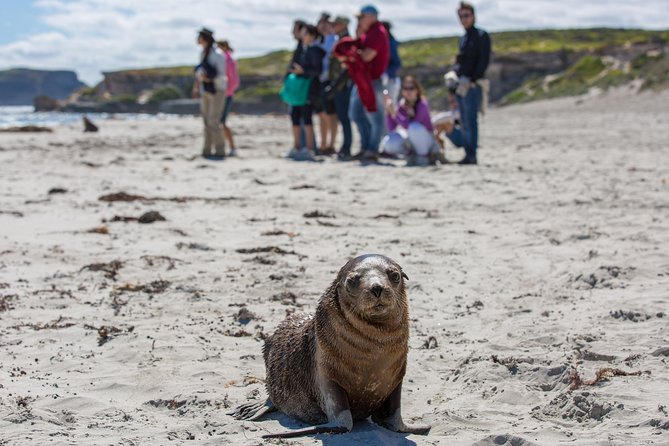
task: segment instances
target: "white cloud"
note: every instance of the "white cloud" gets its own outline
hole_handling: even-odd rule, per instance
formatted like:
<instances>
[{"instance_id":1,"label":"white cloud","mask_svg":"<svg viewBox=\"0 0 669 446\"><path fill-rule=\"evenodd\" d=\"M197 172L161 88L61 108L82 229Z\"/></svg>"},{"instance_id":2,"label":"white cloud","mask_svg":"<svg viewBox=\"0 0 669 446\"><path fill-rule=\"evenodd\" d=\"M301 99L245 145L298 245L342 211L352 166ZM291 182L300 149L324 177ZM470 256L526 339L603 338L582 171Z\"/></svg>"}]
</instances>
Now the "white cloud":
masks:
<instances>
[{"instance_id":1,"label":"white cloud","mask_svg":"<svg viewBox=\"0 0 669 446\"><path fill-rule=\"evenodd\" d=\"M293 18L315 20L322 11L352 16L354 8L322 0L288 0L281 2L250 0L193 0L188 2L180 0L39 0L34 2L41 12L39 19L46 31L22 40L0 46L0 67L25 66L40 68L66 68L76 70L85 81L92 83L100 79L100 72L132 67L190 64L196 63L198 50L195 44L196 30L203 25L215 30L217 37L230 39L239 56L257 55L273 49L290 48L294 45L289 32ZM551 1L547 0L481 0L476 2L479 25L490 30L600 26L662 28L669 24L669 12L666 7L666 0L647 0L643 8L622 0L580 2L576 0ZM394 22L394 32L399 39L458 34L460 30L455 13L457 1L430 0L422 1L385 0L376 2L383 18Z\"/></svg>"}]
</instances>

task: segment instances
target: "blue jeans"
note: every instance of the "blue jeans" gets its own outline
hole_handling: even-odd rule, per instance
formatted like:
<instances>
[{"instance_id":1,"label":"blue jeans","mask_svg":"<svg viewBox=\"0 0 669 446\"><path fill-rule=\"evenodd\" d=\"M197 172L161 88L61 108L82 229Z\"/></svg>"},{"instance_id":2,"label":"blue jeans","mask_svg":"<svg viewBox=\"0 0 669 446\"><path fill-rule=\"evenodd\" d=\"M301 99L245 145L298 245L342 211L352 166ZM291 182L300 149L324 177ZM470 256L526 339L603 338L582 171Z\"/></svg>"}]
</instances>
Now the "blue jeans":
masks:
<instances>
[{"instance_id":1,"label":"blue jeans","mask_svg":"<svg viewBox=\"0 0 669 446\"><path fill-rule=\"evenodd\" d=\"M467 160L477 160L478 132L478 115L481 99L482 91L480 86L474 85L468 92L465 97L457 96L460 111L463 130L463 143Z\"/></svg>"},{"instance_id":2,"label":"blue jeans","mask_svg":"<svg viewBox=\"0 0 669 446\"><path fill-rule=\"evenodd\" d=\"M337 117L342 127L344 140L339 151L345 155L351 155L352 133L351 121L349 117L349 108L352 88L352 83L350 80L346 87L340 91L336 92L334 98Z\"/></svg>"},{"instance_id":3,"label":"blue jeans","mask_svg":"<svg viewBox=\"0 0 669 446\"><path fill-rule=\"evenodd\" d=\"M381 139L385 132L385 114L383 104L383 86L381 80L374 80L373 85L376 96L377 111L373 112L369 112L365 109L359 96L357 87L354 86L351 93L349 112L350 119L355 122L360 134L361 142L361 150L374 153L378 153Z\"/></svg>"},{"instance_id":4,"label":"blue jeans","mask_svg":"<svg viewBox=\"0 0 669 446\"><path fill-rule=\"evenodd\" d=\"M227 96L225 102L223 111L219 122L225 125L228 116L232 107L233 101L234 100L233 96Z\"/></svg>"},{"instance_id":5,"label":"blue jeans","mask_svg":"<svg viewBox=\"0 0 669 446\"><path fill-rule=\"evenodd\" d=\"M454 127L453 131L449 134L446 135L449 140L454 144L454 146L461 148L464 147L464 134L460 127Z\"/></svg>"}]
</instances>

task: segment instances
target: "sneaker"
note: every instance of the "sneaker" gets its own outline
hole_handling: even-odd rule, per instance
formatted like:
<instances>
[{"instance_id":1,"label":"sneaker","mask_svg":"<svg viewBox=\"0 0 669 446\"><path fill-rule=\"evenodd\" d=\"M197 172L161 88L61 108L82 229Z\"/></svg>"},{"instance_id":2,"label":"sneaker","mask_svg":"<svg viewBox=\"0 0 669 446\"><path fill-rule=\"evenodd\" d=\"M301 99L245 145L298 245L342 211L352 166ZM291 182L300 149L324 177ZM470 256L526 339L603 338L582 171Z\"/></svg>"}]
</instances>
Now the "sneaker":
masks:
<instances>
[{"instance_id":1,"label":"sneaker","mask_svg":"<svg viewBox=\"0 0 669 446\"><path fill-rule=\"evenodd\" d=\"M238 155L237 150L233 148L230 152L228 156L233 157L237 157Z\"/></svg>"},{"instance_id":2,"label":"sneaker","mask_svg":"<svg viewBox=\"0 0 669 446\"><path fill-rule=\"evenodd\" d=\"M440 164L442 165L449 164L449 162L446 158L443 152L439 151L434 151L429 153L428 157L431 165L435 165Z\"/></svg>"},{"instance_id":3,"label":"sneaker","mask_svg":"<svg viewBox=\"0 0 669 446\"><path fill-rule=\"evenodd\" d=\"M460 165L477 165L477 160L478 159L465 157L465 158L458 162L457 164Z\"/></svg>"},{"instance_id":4,"label":"sneaker","mask_svg":"<svg viewBox=\"0 0 669 446\"><path fill-rule=\"evenodd\" d=\"M294 160L298 157L299 149L294 148L290 150L286 156L286 158L292 159Z\"/></svg>"},{"instance_id":5,"label":"sneaker","mask_svg":"<svg viewBox=\"0 0 669 446\"><path fill-rule=\"evenodd\" d=\"M315 159L310 150L305 147L304 147L298 151L295 158L292 158L298 161L315 161Z\"/></svg>"},{"instance_id":6,"label":"sneaker","mask_svg":"<svg viewBox=\"0 0 669 446\"><path fill-rule=\"evenodd\" d=\"M361 157L360 160L362 162L378 162L379 158L379 157L378 153L373 152L369 151L364 151L366 152L363 152Z\"/></svg>"},{"instance_id":7,"label":"sneaker","mask_svg":"<svg viewBox=\"0 0 669 446\"><path fill-rule=\"evenodd\" d=\"M215 154L213 155L203 155L204 158L211 161L220 161L224 160L225 157L221 155L217 155Z\"/></svg>"},{"instance_id":8,"label":"sneaker","mask_svg":"<svg viewBox=\"0 0 669 446\"><path fill-rule=\"evenodd\" d=\"M337 155L337 160L343 162L353 161L353 157L349 154L341 152L340 151Z\"/></svg>"},{"instance_id":9,"label":"sneaker","mask_svg":"<svg viewBox=\"0 0 669 446\"><path fill-rule=\"evenodd\" d=\"M336 154L336 150L332 147L326 147L320 151L320 155L327 156L331 156Z\"/></svg>"},{"instance_id":10,"label":"sneaker","mask_svg":"<svg viewBox=\"0 0 669 446\"><path fill-rule=\"evenodd\" d=\"M391 159L395 160L400 159L401 155L397 154L390 153L383 151L379 154L380 159L381 158Z\"/></svg>"}]
</instances>

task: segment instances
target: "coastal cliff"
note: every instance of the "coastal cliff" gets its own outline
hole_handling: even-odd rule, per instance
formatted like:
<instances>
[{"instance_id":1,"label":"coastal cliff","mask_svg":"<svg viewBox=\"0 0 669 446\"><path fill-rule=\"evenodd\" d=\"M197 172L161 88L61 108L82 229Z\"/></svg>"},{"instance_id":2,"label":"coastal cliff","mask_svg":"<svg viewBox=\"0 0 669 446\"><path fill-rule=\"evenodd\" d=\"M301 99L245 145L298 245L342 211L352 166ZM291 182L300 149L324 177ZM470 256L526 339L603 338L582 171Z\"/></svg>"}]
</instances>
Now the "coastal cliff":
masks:
<instances>
[{"instance_id":1,"label":"coastal cliff","mask_svg":"<svg viewBox=\"0 0 669 446\"><path fill-rule=\"evenodd\" d=\"M35 97L40 96L46 96L60 100L66 99L74 92L86 86L83 82L79 81L75 72L71 71L48 71L18 68L2 71L0 71L0 105L32 105Z\"/></svg>"}]
</instances>

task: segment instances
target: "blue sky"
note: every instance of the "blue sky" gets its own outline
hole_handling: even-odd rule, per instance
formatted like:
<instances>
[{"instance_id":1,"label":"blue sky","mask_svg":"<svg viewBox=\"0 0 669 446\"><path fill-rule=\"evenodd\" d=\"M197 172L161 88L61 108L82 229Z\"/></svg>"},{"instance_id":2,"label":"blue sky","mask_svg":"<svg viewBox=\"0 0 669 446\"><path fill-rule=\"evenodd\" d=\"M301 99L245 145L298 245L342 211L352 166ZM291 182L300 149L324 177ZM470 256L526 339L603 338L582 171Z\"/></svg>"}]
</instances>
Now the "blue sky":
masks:
<instances>
[{"instance_id":1,"label":"blue sky","mask_svg":"<svg viewBox=\"0 0 669 446\"><path fill-rule=\"evenodd\" d=\"M16 40L25 38L31 34L40 31L40 25L35 18L39 13L39 9L36 8L33 1L5 0L0 0L2 12L0 20L0 45L12 42Z\"/></svg>"},{"instance_id":2,"label":"blue sky","mask_svg":"<svg viewBox=\"0 0 669 446\"><path fill-rule=\"evenodd\" d=\"M293 19L297 17L314 21L322 11L351 16L356 12L355 3L324 0L287 0L271 2L264 0L0 0L0 68L25 67L52 69L73 69L89 84L100 81L102 71L168 65L195 64L198 50L194 42L196 30L204 25L215 30L217 37L229 39L239 56L258 55L274 49L289 48L293 46L289 31ZM515 29L583 27L601 26L661 29L669 27L669 0L646 0L643 7L629 0L492 0L475 0L479 25L491 31ZM401 40L419 37L451 35L461 33L455 14L458 0L383 0L375 2L383 18L393 21L395 35Z\"/></svg>"}]
</instances>

